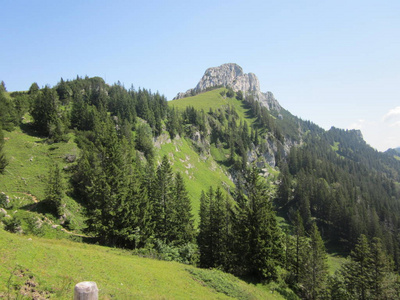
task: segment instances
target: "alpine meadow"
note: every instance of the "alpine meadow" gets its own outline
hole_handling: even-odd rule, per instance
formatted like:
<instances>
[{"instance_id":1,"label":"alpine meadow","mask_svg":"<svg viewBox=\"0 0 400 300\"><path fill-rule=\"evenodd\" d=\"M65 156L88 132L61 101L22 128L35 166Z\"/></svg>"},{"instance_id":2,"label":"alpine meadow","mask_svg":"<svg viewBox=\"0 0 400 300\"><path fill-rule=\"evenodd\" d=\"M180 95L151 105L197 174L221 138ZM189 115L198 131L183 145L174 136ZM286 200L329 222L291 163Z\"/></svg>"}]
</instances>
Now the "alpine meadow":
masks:
<instances>
[{"instance_id":1,"label":"alpine meadow","mask_svg":"<svg viewBox=\"0 0 400 300\"><path fill-rule=\"evenodd\" d=\"M367 144L359 130L346 130L333 127L327 131L312 122L295 116L282 107L272 92L262 92L256 74L244 72L238 64L231 63L207 69L197 85L169 101L162 94L143 88L126 87L119 82L110 84L100 77L61 78L55 86L39 87L35 81L27 91L8 92L3 81L0 88L0 299L72 299L74 285L81 281L97 281L100 299L400 299L400 156L398 148L380 152Z\"/></svg>"}]
</instances>

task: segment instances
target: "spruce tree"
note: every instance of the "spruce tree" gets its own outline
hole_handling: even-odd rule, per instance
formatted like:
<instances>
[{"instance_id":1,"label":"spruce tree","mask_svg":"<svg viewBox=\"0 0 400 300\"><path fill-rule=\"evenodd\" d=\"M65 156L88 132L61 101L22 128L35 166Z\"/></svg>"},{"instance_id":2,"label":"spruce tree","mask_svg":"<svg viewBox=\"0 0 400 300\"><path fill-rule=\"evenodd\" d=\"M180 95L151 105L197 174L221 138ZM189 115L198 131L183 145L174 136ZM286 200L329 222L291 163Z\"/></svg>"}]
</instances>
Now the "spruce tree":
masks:
<instances>
[{"instance_id":1,"label":"spruce tree","mask_svg":"<svg viewBox=\"0 0 400 300\"><path fill-rule=\"evenodd\" d=\"M15 128L13 127L18 124L18 122L17 117L18 117L16 109L13 101L6 97L4 93L0 91L0 124L4 130L11 131Z\"/></svg>"},{"instance_id":2,"label":"spruce tree","mask_svg":"<svg viewBox=\"0 0 400 300\"><path fill-rule=\"evenodd\" d=\"M45 193L46 193L45 199L47 203L51 206L53 211L58 215L62 215L62 202L64 194L64 190L65 188L63 182L61 171L60 167L56 164L53 164L50 168L49 172L48 177L47 185Z\"/></svg>"},{"instance_id":3,"label":"spruce tree","mask_svg":"<svg viewBox=\"0 0 400 300\"><path fill-rule=\"evenodd\" d=\"M206 268L213 267L213 256L212 258L213 245L211 227L211 215L210 202L213 201L213 197L214 193L211 186L207 195L202 191L200 199L200 216L199 233L197 239L199 249L200 253L200 267Z\"/></svg>"},{"instance_id":4,"label":"spruce tree","mask_svg":"<svg viewBox=\"0 0 400 300\"><path fill-rule=\"evenodd\" d=\"M8 163L8 161L5 154L4 147L5 142L4 141L4 135L2 130L2 126L0 122L0 174L3 174L6 167L7 167Z\"/></svg>"},{"instance_id":5,"label":"spruce tree","mask_svg":"<svg viewBox=\"0 0 400 300\"><path fill-rule=\"evenodd\" d=\"M178 172L175 176L174 181L172 201L171 220L171 227L169 235L169 239L176 244L181 245L189 242L193 242L194 236L194 228L192 211L191 202L186 189L182 175Z\"/></svg>"},{"instance_id":6,"label":"spruce tree","mask_svg":"<svg viewBox=\"0 0 400 300\"><path fill-rule=\"evenodd\" d=\"M361 235L355 248L350 255L350 261L346 262L343 266L341 270L345 283L348 294L352 296L357 299L365 300L370 298L370 292L372 283L371 262L371 256L369 244L366 235Z\"/></svg>"},{"instance_id":7,"label":"spruce tree","mask_svg":"<svg viewBox=\"0 0 400 300\"><path fill-rule=\"evenodd\" d=\"M301 281L304 288L304 294L305 298L310 299L320 299L326 290L327 277L328 273L327 257L324 244L319 232L317 226L314 221L311 227L310 242L310 250L308 254L308 263L306 267L306 271Z\"/></svg>"},{"instance_id":8,"label":"spruce tree","mask_svg":"<svg viewBox=\"0 0 400 300\"><path fill-rule=\"evenodd\" d=\"M170 241L169 236L169 232L171 232L171 225L172 227L171 219L173 208L172 202L173 200L173 176L172 169L167 156L164 155L161 163L158 167L156 172L156 176L154 188L153 211L154 209L153 215L155 226L156 236L165 242Z\"/></svg>"},{"instance_id":9,"label":"spruce tree","mask_svg":"<svg viewBox=\"0 0 400 300\"><path fill-rule=\"evenodd\" d=\"M213 245L213 255L212 253L214 267L226 269L227 265L228 255L228 243L227 228L228 226L226 198L224 196L219 186L215 192L211 206L211 212L212 220L210 220L211 230Z\"/></svg>"},{"instance_id":10,"label":"spruce tree","mask_svg":"<svg viewBox=\"0 0 400 300\"><path fill-rule=\"evenodd\" d=\"M386 254L383 249L382 244L380 239L375 236L372 240L370 254L371 252L371 293L374 299L378 299L389 298L385 297L389 291L389 290L393 289L393 283L390 279L390 273L391 269L388 257L387 258Z\"/></svg>"},{"instance_id":11,"label":"spruce tree","mask_svg":"<svg viewBox=\"0 0 400 300\"><path fill-rule=\"evenodd\" d=\"M240 270L245 272L260 279L275 279L277 275L277 267L282 264L283 256L283 249L280 230L277 224L270 197L270 190L264 181L259 177L257 168L254 165L247 173L245 177L244 191L239 193L238 206L239 213L236 228L240 230L236 238L239 238L238 242L243 244L241 251L237 252L238 256L242 255Z\"/></svg>"}]
</instances>

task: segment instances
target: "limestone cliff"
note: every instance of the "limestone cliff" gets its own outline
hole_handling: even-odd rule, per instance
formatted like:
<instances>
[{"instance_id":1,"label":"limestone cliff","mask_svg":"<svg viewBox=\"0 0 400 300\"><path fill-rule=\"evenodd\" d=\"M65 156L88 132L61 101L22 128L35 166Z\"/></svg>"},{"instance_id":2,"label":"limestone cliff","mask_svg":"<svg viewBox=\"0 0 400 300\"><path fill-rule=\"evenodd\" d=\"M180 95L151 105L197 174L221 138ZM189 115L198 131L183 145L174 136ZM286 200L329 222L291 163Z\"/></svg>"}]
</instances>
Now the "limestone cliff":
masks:
<instances>
[{"instance_id":1,"label":"limestone cliff","mask_svg":"<svg viewBox=\"0 0 400 300\"><path fill-rule=\"evenodd\" d=\"M274 109L279 111L282 108L271 92L264 93L260 91L260 86L259 81L256 75L252 73L245 74L239 65L233 63L229 63L216 67L208 68L195 88L189 90L184 93L178 93L174 99L179 99L203 92L213 87L223 86L232 88L235 92L242 91L245 96L250 93L254 95L254 97L269 109Z\"/></svg>"}]
</instances>

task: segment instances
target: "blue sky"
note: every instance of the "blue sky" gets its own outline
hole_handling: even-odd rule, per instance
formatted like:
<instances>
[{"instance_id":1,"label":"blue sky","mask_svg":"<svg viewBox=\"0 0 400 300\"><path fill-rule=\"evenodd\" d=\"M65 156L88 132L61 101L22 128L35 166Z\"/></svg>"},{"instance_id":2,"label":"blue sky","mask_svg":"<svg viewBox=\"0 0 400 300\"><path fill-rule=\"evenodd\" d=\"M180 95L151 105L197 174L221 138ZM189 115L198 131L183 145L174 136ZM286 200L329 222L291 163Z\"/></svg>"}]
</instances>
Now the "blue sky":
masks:
<instances>
[{"instance_id":1,"label":"blue sky","mask_svg":"<svg viewBox=\"0 0 400 300\"><path fill-rule=\"evenodd\" d=\"M28 89L32 83L55 85L61 78L70 79L80 76L101 76L109 83L120 81L127 87L144 87L162 93L170 100L178 93L195 86L207 68L230 62L238 63L246 73L251 72L258 76L262 91L272 91L282 106L301 118L310 120L326 129L332 127L361 129L366 141L379 150L400 146L400 1L251 1L34 1L2 0L1 5L0 34L0 80L4 80L9 91Z\"/></svg>"}]
</instances>

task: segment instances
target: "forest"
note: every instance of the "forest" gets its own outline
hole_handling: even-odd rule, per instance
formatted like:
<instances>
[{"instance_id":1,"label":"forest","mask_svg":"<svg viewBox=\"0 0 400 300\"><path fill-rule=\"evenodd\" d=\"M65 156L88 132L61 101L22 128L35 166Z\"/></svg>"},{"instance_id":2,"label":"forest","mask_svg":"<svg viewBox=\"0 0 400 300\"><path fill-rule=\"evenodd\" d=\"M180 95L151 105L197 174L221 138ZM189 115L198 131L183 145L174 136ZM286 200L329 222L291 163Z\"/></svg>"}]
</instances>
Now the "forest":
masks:
<instances>
[{"instance_id":1,"label":"forest","mask_svg":"<svg viewBox=\"0 0 400 300\"><path fill-rule=\"evenodd\" d=\"M43 203L68 228L71 221L65 210L64 197L68 195L83 207L85 216L84 232L97 244L132 250L135 254L161 259L172 260L205 268L219 269L251 282L261 283L276 282L289 299L400 299L400 159L392 152L381 153L368 146L358 131L333 128L326 131L310 121L305 121L284 110L271 112L249 93L235 92L230 88L217 87L223 99L238 101L248 114L243 118L233 104L224 105L217 108L201 109L191 106L177 108L162 95L145 89L126 88L120 83L109 85L100 77L78 77L72 80L60 80L56 86L40 88L36 82L26 91L8 93L4 81L0 87L0 180L5 180L10 158L6 155L3 131L12 132L17 126L34 135L45 137L47 144L66 143L72 137L79 148L79 154L67 170L56 163L49 166ZM170 140L187 139L195 151L205 157L222 152L214 158L232 179L234 188L218 183L202 190L199 211L194 210L183 174L175 170L167 154L157 158L154 142L162 135L167 135ZM329 274L327 257L332 248L346 258L335 274ZM6 231L16 232L22 220L0 217ZM278 175L273 179L261 170L271 167ZM0 208L9 208L5 196L0 196ZM273 163L268 163L265 158L268 151L273 157Z\"/></svg>"}]
</instances>

